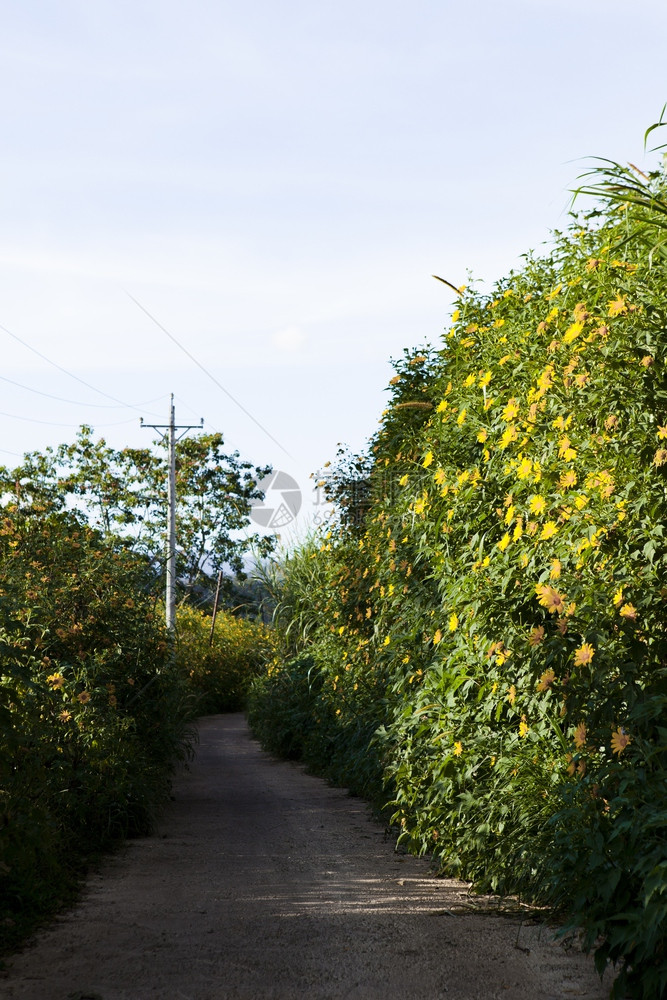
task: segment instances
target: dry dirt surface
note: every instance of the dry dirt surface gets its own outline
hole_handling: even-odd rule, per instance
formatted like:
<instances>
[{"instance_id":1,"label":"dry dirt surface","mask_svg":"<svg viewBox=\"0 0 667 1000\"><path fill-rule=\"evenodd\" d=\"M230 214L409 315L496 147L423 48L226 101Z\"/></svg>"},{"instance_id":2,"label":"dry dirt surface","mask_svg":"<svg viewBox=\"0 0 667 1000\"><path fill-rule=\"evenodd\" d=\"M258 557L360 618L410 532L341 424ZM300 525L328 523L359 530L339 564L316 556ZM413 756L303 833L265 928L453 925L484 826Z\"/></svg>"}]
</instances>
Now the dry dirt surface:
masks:
<instances>
[{"instance_id":1,"label":"dry dirt surface","mask_svg":"<svg viewBox=\"0 0 667 1000\"><path fill-rule=\"evenodd\" d=\"M154 836L130 842L89 879L79 905L34 938L22 952L10 958L0 980L0 996L9 1000L354 1000L563 1000L568 997L601 1000L609 995L610 982L600 983L590 958L553 942L553 932L520 918L493 914L493 901L470 896L464 883L433 878L426 860L400 855L362 802L304 772L299 765L271 758L251 738L242 715L208 717L199 722L200 742L194 763L176 777L173 800Z\"/></svg>"}]
</instances>

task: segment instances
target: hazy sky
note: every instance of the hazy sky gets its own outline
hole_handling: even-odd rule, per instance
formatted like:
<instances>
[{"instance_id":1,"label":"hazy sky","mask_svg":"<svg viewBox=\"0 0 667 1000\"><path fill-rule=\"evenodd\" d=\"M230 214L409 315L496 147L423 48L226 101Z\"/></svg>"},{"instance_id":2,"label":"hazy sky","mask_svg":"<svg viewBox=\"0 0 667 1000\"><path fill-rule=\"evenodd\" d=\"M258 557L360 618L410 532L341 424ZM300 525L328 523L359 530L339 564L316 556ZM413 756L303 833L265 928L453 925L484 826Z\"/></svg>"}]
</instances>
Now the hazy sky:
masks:
<instances>
[{"instance_id":1,"label":"hazy sky","mask_svg":"<svg viewBox=\"0 0 667 1000\"><path fill-rule=\"evenodd\" d=\"M0 0L0 377L0 462L14 464L22 452L73 439L78 424L89 422L115 446L149 444L151 435L138 422L165 422L170 392L175 393L179 423L203 419L246 458L287 471L308 491L308 474L334 456L339 440L359 450L376 427L391 371L388 362L406 347L437 341L450 316L451 297L432 272L460 285L469 271L488 282L521 265L520 255L549 239L549 230L567 225L568 193L590 154L653 165L643 158L643 134L667 101L667 4L662 0L554 0L384 1L152 0ZM208 376L133 302L134 298L196 358ZM213 380L217 380L268 433L264 433Z\"/></svg>"}]
</instances>

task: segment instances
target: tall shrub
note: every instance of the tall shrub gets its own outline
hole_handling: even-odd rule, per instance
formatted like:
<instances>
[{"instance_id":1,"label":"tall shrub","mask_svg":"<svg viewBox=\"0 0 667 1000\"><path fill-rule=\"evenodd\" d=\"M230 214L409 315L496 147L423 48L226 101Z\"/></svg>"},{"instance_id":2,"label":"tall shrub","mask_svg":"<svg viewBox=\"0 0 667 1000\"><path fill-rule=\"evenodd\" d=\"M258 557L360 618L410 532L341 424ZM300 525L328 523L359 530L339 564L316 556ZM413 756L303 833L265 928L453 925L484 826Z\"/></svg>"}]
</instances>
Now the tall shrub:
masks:
<instances>
[{"instance_id":1,"label":"tall shrub","mask_svg":"<svg viewBox=\"0 0 667 1000\"><path fill-rule=\"evenodd\" d=\"M332 709L323 721L329 741L358 715L375 720L368 751L380 756L401 839L414 850L432 854L443 870L472 878L479 885L551 904L585 935L602 968L609 959L621 963L616 994L659 999L667 986L665 923L667 910L665 701L667 697L665 491L667 460L667 295L663 260L649 223L666 191L663 174L646 180L644 202L601 203L592 215L555 237L552 251L498 282L489 295L463 288L440 351L406 351L390 384L391 398L371 447L362 523L344 517L314 555L318 584L299 606L300 619L312 622L301 647L308 653L319 683L309 686L312 720L317 724L324 694Z\"/></svg>"}]
</instances>

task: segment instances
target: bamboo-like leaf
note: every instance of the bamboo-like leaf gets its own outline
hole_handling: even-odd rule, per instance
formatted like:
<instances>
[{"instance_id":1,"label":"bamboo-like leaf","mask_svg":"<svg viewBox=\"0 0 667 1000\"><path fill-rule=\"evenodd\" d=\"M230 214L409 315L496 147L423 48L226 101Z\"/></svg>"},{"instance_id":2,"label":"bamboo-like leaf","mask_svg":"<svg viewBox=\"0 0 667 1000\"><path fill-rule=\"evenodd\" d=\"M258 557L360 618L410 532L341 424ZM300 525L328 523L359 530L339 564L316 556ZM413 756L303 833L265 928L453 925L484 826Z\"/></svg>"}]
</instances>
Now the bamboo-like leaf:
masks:
<instances>
[{"instance_id":1,"label":"bamboo-like leaf","mask_svg":"<svg viewBox=\"0 0 667 1000\"><path fill-rule=\"evenodd\" d=\"M667 101L663 106L658 122L651 125L646 131L644 137L644 147L646 150L647 141L648 137L654 130L667 124L663 119L663 117L667 108Z\"/></svg>"}]
</instances>

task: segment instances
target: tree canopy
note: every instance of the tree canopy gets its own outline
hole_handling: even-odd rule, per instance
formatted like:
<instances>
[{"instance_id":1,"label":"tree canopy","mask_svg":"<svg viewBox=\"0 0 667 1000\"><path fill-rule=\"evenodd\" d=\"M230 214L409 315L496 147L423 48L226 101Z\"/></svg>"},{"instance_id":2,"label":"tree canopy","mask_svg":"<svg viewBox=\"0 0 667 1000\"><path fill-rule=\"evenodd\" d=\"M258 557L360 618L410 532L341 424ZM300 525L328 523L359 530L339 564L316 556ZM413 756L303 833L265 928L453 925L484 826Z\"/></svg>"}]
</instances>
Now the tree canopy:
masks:
<instances>
[{"instance_id":1,"label":"tree canopy","mask_svg":"<svg viewBox=\"0 0 667 1000\"><path fill-rule=\"evenodd\" d=\"M166 535L167 479L168 455L163 442L156 442L156 448L111 448L103 438L95 439L92 427L83 425L74 442L27 454L15 469L0 468L0 493L11 496L21 507L72 511L75 516L108 536L114 536L149 562L156 577L162 578ZM214 433L187 437L176 443L176 486L177 580L182 596L205 592L218 572L227 570L227 579L244 576L244 558L251 550L261 555L272 550L273 538L249 531L252 502L263 498L257 484L271 471L270 467L255 467L236 452L225 453L223 435Z\"/></svg>"}]
</instances>

